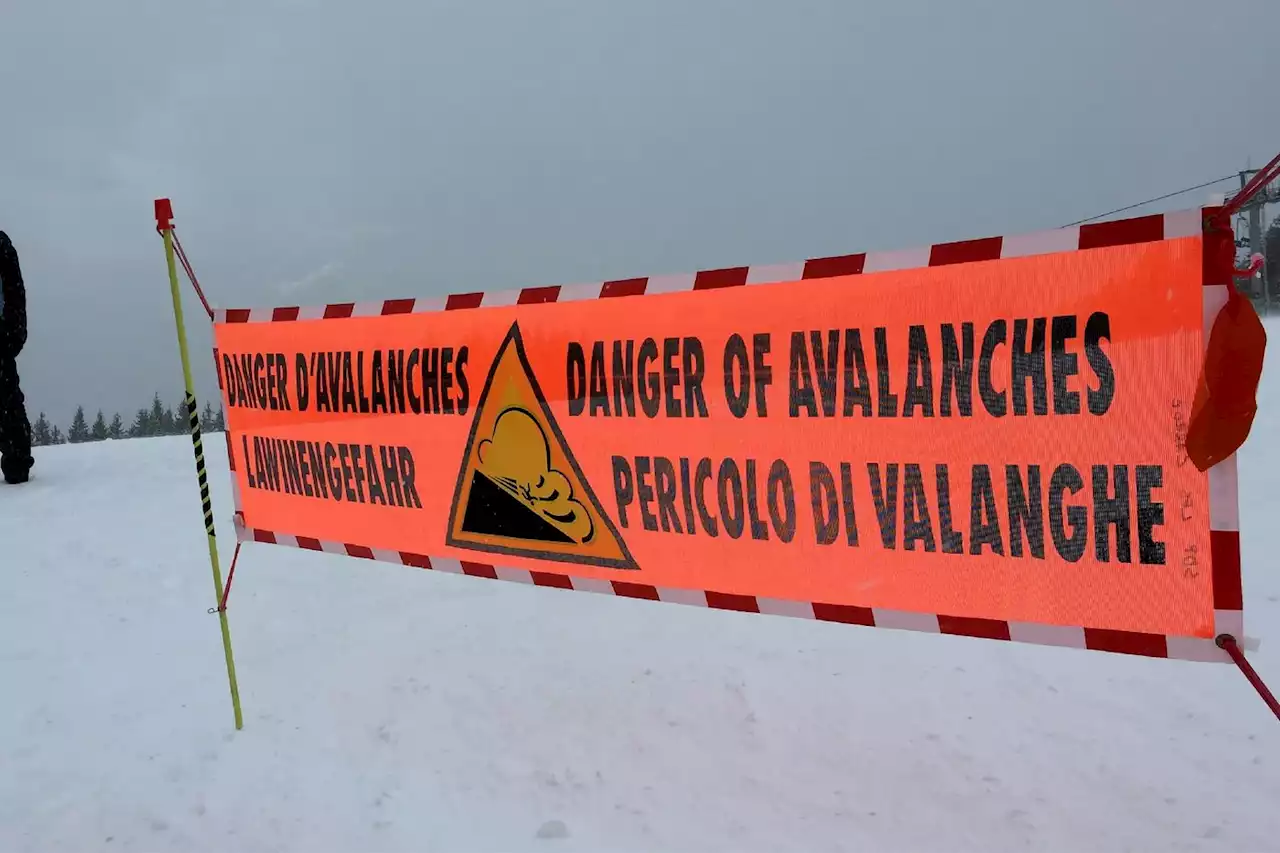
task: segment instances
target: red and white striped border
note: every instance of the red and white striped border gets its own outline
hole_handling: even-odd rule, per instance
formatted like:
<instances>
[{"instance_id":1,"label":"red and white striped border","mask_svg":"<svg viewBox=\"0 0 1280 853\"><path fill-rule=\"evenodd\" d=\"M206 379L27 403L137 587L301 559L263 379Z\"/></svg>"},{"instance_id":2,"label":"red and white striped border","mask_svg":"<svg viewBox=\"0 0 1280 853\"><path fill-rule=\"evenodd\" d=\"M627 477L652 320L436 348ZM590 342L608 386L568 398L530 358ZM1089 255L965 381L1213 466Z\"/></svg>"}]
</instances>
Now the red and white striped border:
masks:
<instances>
[{"instance_id":1,"label":"red and white striped border","mask_svg":"<svg viewBox=\"0 0 1280 853\"><path fill-rule=\"evenodd\" d=\"M493 293L454 294L447 297L333 304L309 308L215 309L215 323L282 322L402 314L707 290L756 284L777 283L1039 255L1204 235L1204 210L1194 209L1010 237L998 237L933 245L924 249L847 255L776 266L727 268L684 275L627 279L587 285L545 287ZM837 604L784 600L712 591L666 588L630 582L601 580L339 543L245 526L230 432L226 433L238 540L287 546L464 575L550 587L735 611L797 617L873 627L890 628L1204 662L1232 663L1231 658L1212 639L911 612ZM1258 644L1244 636L1236 457L1232 456L1208 471L1216 634L1229 633L1249 650ZM1205 272L1221 282L1204 282L1204 330L1206 347L1212 324L1229 297L1230 271Z\"/></svg>"},{"instance_id":2,"label":"red and white striped border","mask_svg":"<svg viewBox=\"0 0 1280 853\"><path fill-rule=\"evenodd\" d=\"M245 527L237 513L235 524L239 541L285 546L418 568L565 590L570 590L733 611L802 618L864 626L906 630L1204 662L1231 663L1230 658L1211 639L954 616L845 605L777 599L704 590L659 587L647 584L586 578L471 561L370 548ZM1249 649L1257 646L1252 642L1241 642Z\"/></svg>"},{"instance_id":3,"label":"red and white striped border","mask_svg":"<svg viewBox=\"0 0 1280 853\"><path fill-rule=\"evenodd\" d=\"M214 310L215 324L305 321L405 314L491 307L538 304L721 289L730 287L789 282L1022 257L1201 235L1201 209L1190 210L1074 227L1010 237L996 237L940 244L917 249L852 254L778 265L724 268L684 274L631 278L587 284L533 287L509 291L459 293L446 296L330 304L307 307L294 306Z\"/></svg>"}]
</instances>

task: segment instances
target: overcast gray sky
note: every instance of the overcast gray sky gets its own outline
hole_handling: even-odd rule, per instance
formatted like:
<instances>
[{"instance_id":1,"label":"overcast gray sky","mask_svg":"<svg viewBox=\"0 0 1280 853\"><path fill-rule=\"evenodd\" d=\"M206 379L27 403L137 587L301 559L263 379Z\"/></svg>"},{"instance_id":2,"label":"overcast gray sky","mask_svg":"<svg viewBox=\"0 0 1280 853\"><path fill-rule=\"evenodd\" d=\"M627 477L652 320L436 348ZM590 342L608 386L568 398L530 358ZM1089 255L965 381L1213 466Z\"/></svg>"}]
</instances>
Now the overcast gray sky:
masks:
<instances>
[{"instance_id":1,"label":"overcast gray sky","mask_svg":"<svg viewBox=\"0 0 1280 853\"><path fill-rule=\"evenodd\" d=\"M384 298L595 280L896 247L1050 227L1265 162L1280 146L1280 59L1263 45L1236 51L1240 38L1276 21L1275 0L990 0L456 0L164 0L5 0L0 6L0 223L19 248L29 291L32 339L19 364L31 408L66 427L76 404L127 412L146 404L155 390L176 402L182 391L160 242L153 231L152 199L173 197L180 235L213 302L228 307ZM193 313L193 345L203 393L213 387L208 327ZM1157 206L1165 209L1205 202L1204 191Z\"/></svg>"}]
</instances>

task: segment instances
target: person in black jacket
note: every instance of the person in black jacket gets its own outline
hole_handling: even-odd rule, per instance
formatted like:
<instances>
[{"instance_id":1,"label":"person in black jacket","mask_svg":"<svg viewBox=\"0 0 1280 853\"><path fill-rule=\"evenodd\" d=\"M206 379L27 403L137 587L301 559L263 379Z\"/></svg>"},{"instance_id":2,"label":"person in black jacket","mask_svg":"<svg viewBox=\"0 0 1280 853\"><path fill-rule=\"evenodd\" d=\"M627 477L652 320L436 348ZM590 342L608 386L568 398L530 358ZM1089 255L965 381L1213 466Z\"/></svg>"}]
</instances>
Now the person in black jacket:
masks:
<instances>
[{"instance_id":1,"label":"person in black jacket","mask_svg":"<svg viewBox=\"0 0 1280 853\"><path fill-rule=\"evenodd\" d=\"M25 400L19 384L16 360L27 340L26 295L17 253L9 237L0 230L0 472L8 484L26 483L34 460L31 454L31 428L25 408Z\"/></svg>"}]
</instances>

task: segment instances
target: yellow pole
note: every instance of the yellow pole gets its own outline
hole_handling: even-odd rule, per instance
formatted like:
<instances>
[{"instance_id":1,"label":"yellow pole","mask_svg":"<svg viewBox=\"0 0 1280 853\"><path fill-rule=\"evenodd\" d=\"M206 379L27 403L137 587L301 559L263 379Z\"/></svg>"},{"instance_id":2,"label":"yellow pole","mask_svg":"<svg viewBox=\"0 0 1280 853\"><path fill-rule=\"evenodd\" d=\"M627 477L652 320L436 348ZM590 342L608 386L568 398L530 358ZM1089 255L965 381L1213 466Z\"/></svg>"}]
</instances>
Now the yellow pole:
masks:
<instances>
[{"instance_id":1,"label":"yellow pole","mask_svg":"<svg viewBox=\"0 0 1280 853\"><path fill-rule=\"evenodd\" d=\"M220 625L236 728L242 729L243 721L227 614L222 607L223 583L219 561L213 513L205 463L196 397L195 397L173 241L171 206L166 198L156 202L157 224L163 238L181 361L186 392L185 396L195 456L198 481L202 503L209 555L215 589L215 599Z\"/></svg>"}]
</instances>

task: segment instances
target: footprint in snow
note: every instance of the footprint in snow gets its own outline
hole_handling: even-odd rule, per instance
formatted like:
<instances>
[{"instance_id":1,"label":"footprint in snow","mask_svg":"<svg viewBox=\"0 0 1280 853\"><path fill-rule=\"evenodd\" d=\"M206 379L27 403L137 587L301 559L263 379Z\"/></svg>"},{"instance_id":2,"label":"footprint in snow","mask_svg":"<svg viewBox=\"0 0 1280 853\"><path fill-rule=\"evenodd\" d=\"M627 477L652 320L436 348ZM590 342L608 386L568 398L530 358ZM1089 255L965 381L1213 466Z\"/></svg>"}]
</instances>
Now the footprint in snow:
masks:
<instances>
[{"instance_id":1,"label":"footprint in snow","mask_svg":"<svg viewBox=\"0 0 1280 853\"><path fill-rule=\"evenodd\" d=\"M561 839L568 838L570 833L566 824L560 820L551 820L544 823L536 833L536 838L544 840Z\"/></svg>"}]
</instances>

